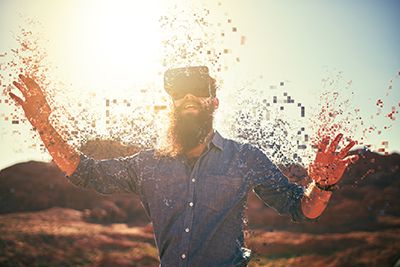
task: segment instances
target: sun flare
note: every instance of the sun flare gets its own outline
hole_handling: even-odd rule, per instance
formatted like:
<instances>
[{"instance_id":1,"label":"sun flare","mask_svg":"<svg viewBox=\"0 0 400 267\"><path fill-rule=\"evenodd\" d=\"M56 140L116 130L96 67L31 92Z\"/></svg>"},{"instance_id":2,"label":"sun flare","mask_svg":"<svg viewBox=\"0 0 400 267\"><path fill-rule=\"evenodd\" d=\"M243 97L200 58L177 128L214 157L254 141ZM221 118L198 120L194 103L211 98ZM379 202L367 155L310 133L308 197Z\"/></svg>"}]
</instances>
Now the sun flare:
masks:
<instances>
[{"instance_id":1,"label":"sun flare","mask_svg":"<svg viewBox=\"0 0 400 267\"><path fill-rule=\"evenodd\" d=\"M158 19L162 9L159 2L151 1L140 2L132 1L103 1L90 1L80 2L76 5L76 9L67 28L67 36L70 41L66 45L65 61L69 63L68 68L72 77L77 77L83 84L95 89L113 90L116 95L124 94L118 90L123 90L136 80L146 81L153 80L160 64L161 50L161 34Z\"/></svg>"}]
</instances>

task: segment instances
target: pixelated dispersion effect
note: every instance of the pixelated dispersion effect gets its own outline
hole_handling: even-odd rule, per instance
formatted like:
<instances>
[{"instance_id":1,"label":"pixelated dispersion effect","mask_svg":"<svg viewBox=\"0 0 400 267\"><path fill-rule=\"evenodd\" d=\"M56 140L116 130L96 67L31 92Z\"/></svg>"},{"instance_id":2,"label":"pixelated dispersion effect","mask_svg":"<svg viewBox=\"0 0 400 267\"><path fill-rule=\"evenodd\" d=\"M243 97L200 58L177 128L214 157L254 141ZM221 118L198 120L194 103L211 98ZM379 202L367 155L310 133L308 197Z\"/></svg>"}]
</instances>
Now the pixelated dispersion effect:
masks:
<instances>
[{"instance_id":1,"label":"pixelated dispersion effect","mask_svg":"<svg viewBox=\"0 0 400 267\"><path fill-rule=\"evenodd\" d=\"M22 17L24 26L19 26L18 32L14 33L17 47L6 51L1 51L0 58L0 79L2 90L0 104L9 109L2 109L0 116L2 123L12 123L12 133L3 133L6 134L21 135L21 128L29 123L25 117L22 108L16 106L8 94L12 91L20 95L11 83L18 79L18 75L23 74L33 77L41 87L52 109L50 120L59 133L72 145L77 148L87 141L97 139L111 139L129 143L140 144L145 147L150 146L154 141L154 117L149 109L149 101L146 101L145 97L141 97L142 102L138 103L136 98L128 99L115 99L103 98L94 91L80 89L79 98L73 97L69 93L72 84L65 84L51 71L57 67L49 61L45 49L47 42L43 37L43 28L40 22L29 18ZM25 140L18 152L23 153L29 148L36 149L39 145L42 152L46 150L35 130L31 129L31 140ZM139 94L146 96L146 92L155 87L149 83L148 87L139 89ZM155 111L162 108L153 105ZM102 113L97 112L101 106ZM132 117L137 119L132 121ZM145 136L142 131L146 132Z\"/></svg>"},{"instance_id":2,"label":"pixelated dispersion effect","mask_svg":"<svg viewBox=\"0 0 400 267\"><path fill-rule=\"evenodd\" d=\"M272 90L275 94L277 90L280 94L269 97L256 97L264 94L258 90L251 90L250 94L242 95L237 104L240 108L236 111L234 126L234 132L239 141L252 143L261 149L274 161L282 165L289 165L295 163L302 164L304 159L307 155L306 151L309 140L309 135L304 125L306 124L306 107L302 103L298 102L287 92L285 92L285 82L280 82L279 85L273 85L268 88L262 88L262 90Z\"/></svg>"},{"instance_id":3,"label":"pixelated dispersion effect","mask_svg":"<svg viewBox=\"0 0 400 267\"><path fill-rule=\"evenodd\" d=\"M17 46L6 51L0 51L0 81L1 91L0 104L2 107L0 113L0 119L3 124L13 124L12 135L21 135L19 128L23 124L29 124L20 107L16 107L13 101L8 94L13 88L12 81L17 80L20 73L28 74L38 80L43 87L47 89L45 93L47 96L51 95L50 81L47 78L47 73L52 66L47 60L47 54L44 48L46 41L41 37L42 25L37 21L20 15L20 18L23 22L23 26L18 26L18 32L13 33ZM27 149L37 149L37 143L32 144L32 140L26 140L22 145ZM51 97L46 97L49 103L53 108L54 102ZM10 134L6 131L5 127L1 127L1 135ZM31 129L32 138L35 139L36 133L34 129ZM45 151L44 144L39 144L42 151ZM23 149L17 149L17 152L24 153Z\"/></svg>"},{"instance_id":4,"label":"pixelated dispersion effect","mask_svg":"<svg viewBox=\"0 0 400 267\"><path fill-rule=\"evenodd\" d=\"M2 75L3 87L2 102L14 108L14 104L7 94L14 89L11 81L18 80L18 74L22 73L33 77L43 89L53 111L50 119L55 127L70 144L78 148L85 141L95 139L110 139L122 141L126 144L134 144L143 147L150 147L154 146L159 137L164 135L169 104L166 94L162 88L156 87L154 83L148 82L146 86L134 89L130 98L103 97L97 92L86 90L79 90L79 98L73 97L68 93L74 85L62 83L52 72L53 65L46 60L45 41L41 36L42 30L38 21L27 19L16 35L18 48L5 53L2 57L2 73L7 73L6 77ZM175 19L181 14L185 14L186 10L175 7L171 8L170 14L159 19L160 26L166 34L163 41L164 57L160 63L158 75L161 81L163 72L169 67L202 64L210 62L209 67L217 72L222 70L222 60L224 56L229 59L232 51L226 48L216 49L217 39L234 38L239 34L236 27L232 26L232 21L228 18L225 23L220 22L214 32L210 31L203 35L194 36L192 28L196 27L197 31L203 33L209 29L212 25L205 19L210 13L207 9L192 7L190 14L195 14L183 19ZM10 112L1 114L6 122L12 115L14 124L28 124L21 109L17 107ZM32 131L33 140L45 150L35 131ZM240 45L245 44L245 36L239 36L236 42ZM229 32L223 28L225 24L230 28ZM31 61L40 58L40 64ZM235 63L240 60L236 56ZM223 69L228 69L226 64ZM101 110L100 113L93 110ZM15 132L19 132L17 126Z\"/></svg>"},{"instance_id":5,"label":"pixelated dispersion effect","mask_svg":"<svg viewBox=\"0 0 400 267\"><path fill-rule=\"evenodd\" d=\"M240 62L239 49L246 44L246 36L242 34L231 18L221 8L222 3L218 3L215 11L203 6L190 5L189 7L182 7L176 6L172 7L166 16L162 16L159 21L164 34L162 44L164 52L164 57L162 60L163 67L168 68L187 66L204 65L208 66L213 76L217 78L219 85L222 81L221 76L224 71L228 71L230 67ZM212 19L214 13L224 13L224 20L222 21Z\"/></svg>"},{"instance_id":6,"label":"pixelated dispersion effect","mask_svg":"<svg viewBox=\"0 0 400 267\"><path fill-rule=\"evenodd\" d=\"M362 145L367 150L373 149L386 155L388 154L389 144L388 140L382 140L377 147L367 142L371 136L380 135L385 131L389 131L394 126L400 105L400 100L394 98L392 94L394 86L399 86L400 71L389 81L384 98L387 105L385 108L382 99L370 100L371 111L365 111L353 104L354 93L351 91L352 81L344 81L343 72L339 71L333 74L328 73L328 76L322 79L322 92L319 98L318 107L315 114L310 117L310 130L315 134L311 140L313 146L315 146L326 136L333 136L340 132L345 133L346 140L342 140L341 144L348 142L354 139L358 145ZM379 121L382 125L375 124ZM361 115L367 113L369 116Z\"/></svg>"},{"instance_id":7,"label":"pixelated dispersion effect","mask_svg":"<svg viewBox=\"0 0 400 267\"><path fill-rule=\"evenodd\" d=\"M18 125L28 123L20 108L15 107L7 95L12 89L12 83L20 72L34 77L42 87L53 110L51 120L56 129L73 145L78 148L84 142L98 138L116 140L142 147L153 147L165 132L169 101L161 88L155 89L152 83L139 90L139 94L129 99L101 98L95 93L84 89L80 99L68 99L65 93L69 87L51 74L52 64L46 60L45 41L40 35L40 23L28 18L15 36L18 47L0 53L2 95L0 104L14 107L10 112L0 113L1 121L14 125L12 134L19 134ZM361 117L359 108L352 107L347 96L351 86L351 81L343 84L342 72L336 75L330 75L322 80L322 90L318 111L310 115L304 105L291 97L290 92L285 89L285 82L260 88L250 82L243 87L232 90L238 96L236 105L229 115L233 118L233 125L227 126L226 132L233 138L254 144L262 149L275 162L282 164L300 163L311 160L314 154L308 152L326 135L332 136L343 131L348 139L356 140L367 147L368 134L379 134L391 127L390 121L395 120L399 105L391 105L389 114L384 113L385 102L381 99L376 100L377 112L372 116L390 120L382 129L375 125L370 125L367 119ZM160 26L165 34L163 44L164 54L158 74L161 80L163 72L166 68L189 65L200 65L207 62L212 74L216 77L221 90L223 90L223 76L233 64L240 64L240 47L245 45L246 37L228 16L221 22L211 23L211 11L206 8L191 7L190 12L175 6L167 15L160 18ZM385 98L389 99L394 83L399 79L397 74L390 82ZM33 129L32 136L41 149L45 150L36 133ZM387 152L388 141L383 141L379 152ZM363 129L360 136L353 129ZM101 113L92 112L100 107ZM30 145L32 139L25 142Z\"/></svg>"}]
</instances>

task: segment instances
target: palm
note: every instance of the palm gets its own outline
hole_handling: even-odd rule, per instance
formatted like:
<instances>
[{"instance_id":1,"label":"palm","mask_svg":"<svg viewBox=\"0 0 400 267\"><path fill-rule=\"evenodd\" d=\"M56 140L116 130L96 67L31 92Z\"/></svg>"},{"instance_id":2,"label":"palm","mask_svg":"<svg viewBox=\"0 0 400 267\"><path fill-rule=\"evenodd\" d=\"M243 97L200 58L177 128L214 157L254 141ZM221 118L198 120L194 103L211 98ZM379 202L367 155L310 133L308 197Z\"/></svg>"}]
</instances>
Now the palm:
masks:
<instances>
[{"instance_id":1,"label":"palm","mask_svg":"<svg viewBox=\"0 0 400 267\"><path fill-rule=\"evenodd\" d=\"M337 146L342 136L340 133L329 145L330 138L325 138L318 146L318 151L315 160L309 167L309 175L313 180L321 185L329 185L336 184L341 178L345 170L349 163L358 159L358 155L348 156L347 155L350 149L354 146L355 142L351 141L347 146L337 153L336 150Z\"/></svg>"},{"instance_id":2,"label":"palm","mask_svg":"<svg viewBox=\"0 0 400 267\"><path fill-rule=\"evenodd\" d=\"M47 120L51 112L51 109L47 102L42 90L38 84L31 78L20 75L20 78L23 84L16 82L12 83L21 91L25 99L25 101L15 95L10 92L10 95L17 103L21 105L24 111L26 116L30 122L34 127L39 127L41 123L47 122Z\"/></svg>"}]
</instances>

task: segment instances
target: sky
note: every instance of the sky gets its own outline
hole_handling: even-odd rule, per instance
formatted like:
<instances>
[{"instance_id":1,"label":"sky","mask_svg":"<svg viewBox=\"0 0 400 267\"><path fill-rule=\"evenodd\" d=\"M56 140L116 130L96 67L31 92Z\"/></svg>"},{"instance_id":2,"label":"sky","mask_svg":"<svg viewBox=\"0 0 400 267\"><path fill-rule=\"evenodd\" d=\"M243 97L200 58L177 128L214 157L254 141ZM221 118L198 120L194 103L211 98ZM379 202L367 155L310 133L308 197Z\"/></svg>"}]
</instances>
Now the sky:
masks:
<instances>
[{"instance_id":1,"label":"sky","mask_svg":"<svg viewBox=\"0 0 400 267\"><path fill-rule=\"evenodd\" d=\"M399 48L400 38L400 2L391 0L375 1L370 0L336 1L203 1L93 1L0 0L0 55L8 52L4 60L12 58L10 50L18 47L16 40L22 28L37 32L39 47L47 53L46 62L50 66L45 75L53 82L48 90L53 93L53 100L56 106L62 106L74 115L86 104L89 115L101 121L105 114L104 99L130 99L139 103L148 102L154 104L157 100L168 103L164 96L148 90L142 96L143 88L162 88L162 73L169 66L192 63L209 65L207 53L197 54L192 45L201 44L207 50L227 49L227 54L222 56L210 68L220 82L219 92L221 107L216 119L216 127L228 137L233 116L238 108L238 99L246 98L254 102L258 99L288 94L307 108L307 118L296 118L299 125L305 125L312 135L310 121L313 111L318 112L323 92L339 91L340 99L332 105L339 106L340 101L347 103L345 111L352 112L345 120L357 120L354 110L359 110L357 114L363 118L364 126L351 121L352 129L347 130L352 137L359 140L362 128L371 126L374 130L364 137L365 144L371 144L371 149L375 151L383 147L382 141L388 141L386 152L400 152L400 131L398 114L394 114L395 119L390 119L387 115L394 107L397 112L400 108L400 52ZM26 121L16 125L5 117L22 118L22 112L6 102L7 97L4 93L0 97L0 169L26 160L50 160L49 156L40 146L40 141ZM2 85L9 85L16 74L3 66L0 70ZM188 53L195 51L190 61L176 60L179 48L187 46ZM285 110L286 114L278 113L294 120L295 114ZM39 26L27 23L27 17L40 22ZM171 54L165 65L161 64L166 52ZM106 127L99 122L97 132L105 131ZM194 40L191 47L187 42L188 34ZM220 65L227 68L219 72L215 69ZM377 100L383 100L383 107L377 106ZM323 80L333 81L329 86ZM279 86L283 81L285 86Z\"/></svg>"}]
</instances>

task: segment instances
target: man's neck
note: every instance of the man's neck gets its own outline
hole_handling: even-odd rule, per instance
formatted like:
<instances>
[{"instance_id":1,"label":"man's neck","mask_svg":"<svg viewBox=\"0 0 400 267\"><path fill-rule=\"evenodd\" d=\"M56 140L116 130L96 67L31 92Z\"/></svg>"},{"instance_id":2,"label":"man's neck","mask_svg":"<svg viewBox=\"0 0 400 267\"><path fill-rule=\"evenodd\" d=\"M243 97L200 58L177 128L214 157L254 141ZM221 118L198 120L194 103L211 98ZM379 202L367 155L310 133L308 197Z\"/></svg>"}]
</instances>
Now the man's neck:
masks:
<instances>
[{"instance_id":1,"label":"man's neck","mask_svg":"<svg viewBox=\"0 0 400 267\"><path fill-rule=\"evenodd\" d=\"M209 143L212 139L214 132L214 131L215 130L211 129L206 138L204 143L201 143L197 146L184 154L189 159L196 158L200 156L204 151Z\"/></svg>"}]
</instances>

